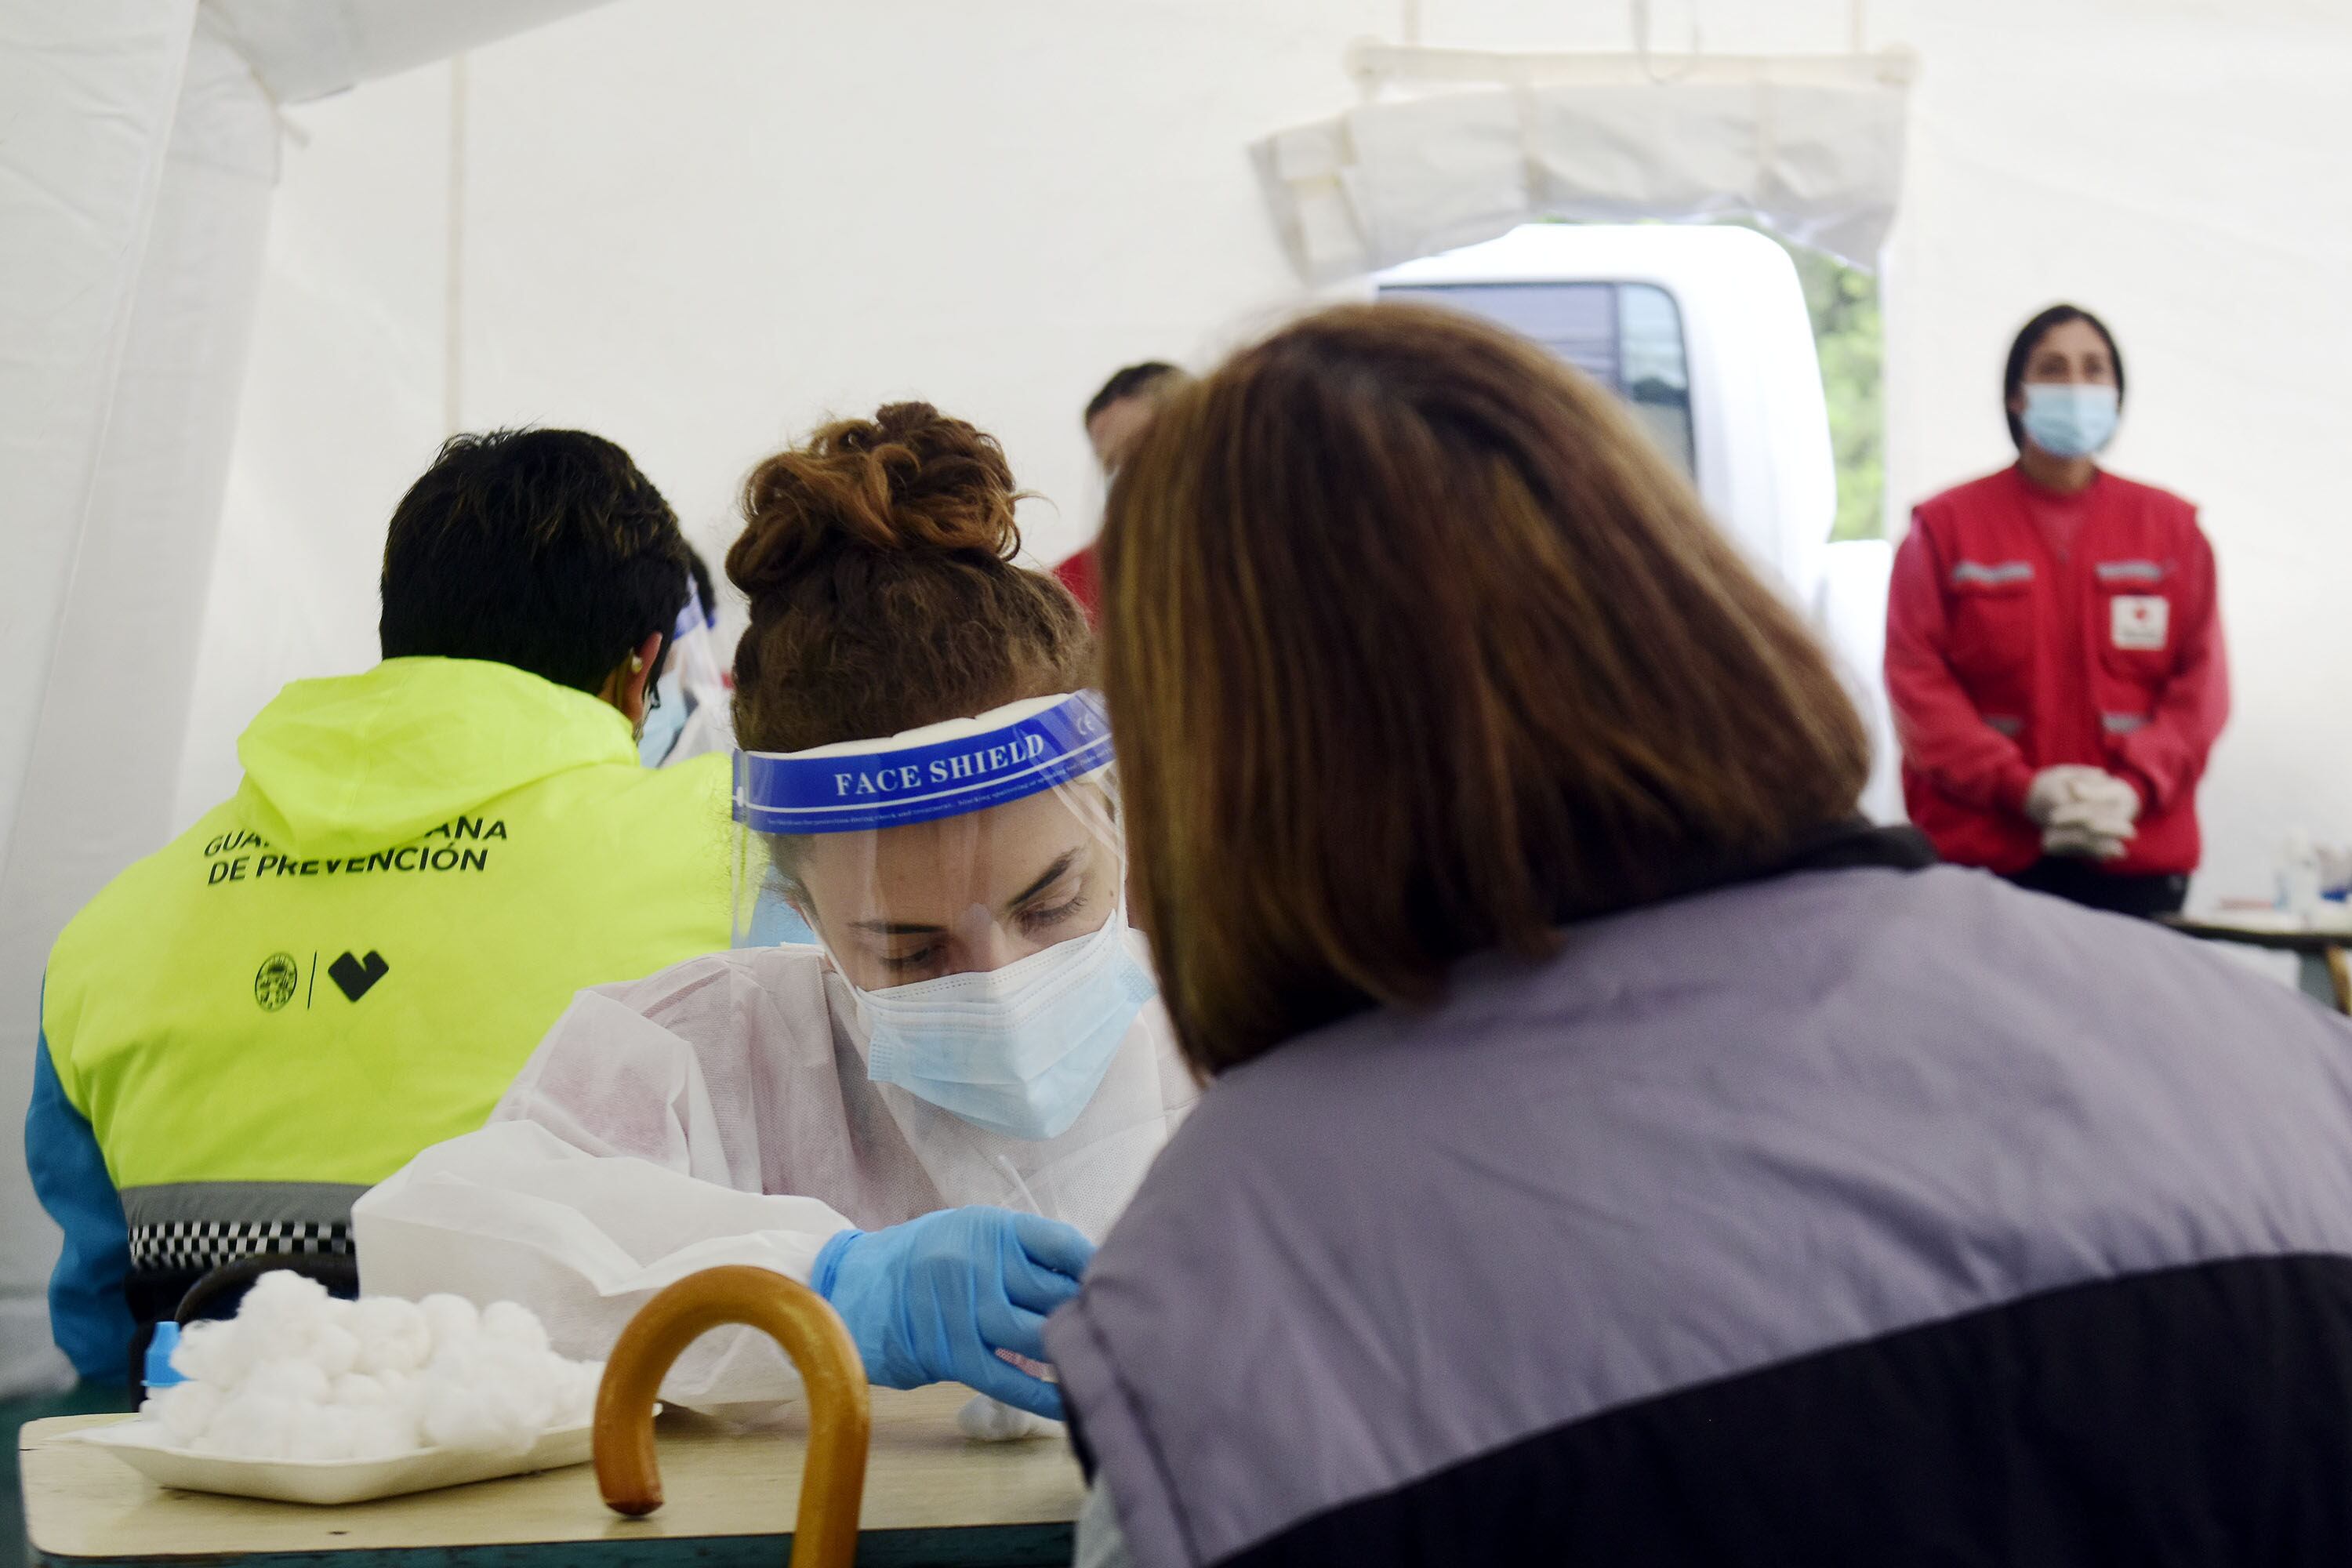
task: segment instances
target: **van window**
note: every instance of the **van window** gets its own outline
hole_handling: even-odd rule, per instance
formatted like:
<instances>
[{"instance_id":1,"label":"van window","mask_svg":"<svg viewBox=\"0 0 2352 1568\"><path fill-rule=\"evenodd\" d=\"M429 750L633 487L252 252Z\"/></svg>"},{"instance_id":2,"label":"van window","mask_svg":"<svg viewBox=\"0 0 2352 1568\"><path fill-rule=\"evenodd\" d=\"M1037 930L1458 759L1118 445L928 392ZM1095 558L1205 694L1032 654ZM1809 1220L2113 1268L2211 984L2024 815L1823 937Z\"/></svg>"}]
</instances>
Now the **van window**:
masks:
<instances>
[{"instance_id":1,"label":"van window","mask_svg":"<svg viewBox=\"0 0 2352 1568\"><path fill-rule=\"evenodd\" d=\"M1685 472L1696 477L1696 458L1686 353L1679 307L1670 292L1654 284L1600 281L1381 286L1381 300L1408 300L1460 309L1527 336L1591 375L1627 401L1640 424Z\"/></svg>"}]
</instances>

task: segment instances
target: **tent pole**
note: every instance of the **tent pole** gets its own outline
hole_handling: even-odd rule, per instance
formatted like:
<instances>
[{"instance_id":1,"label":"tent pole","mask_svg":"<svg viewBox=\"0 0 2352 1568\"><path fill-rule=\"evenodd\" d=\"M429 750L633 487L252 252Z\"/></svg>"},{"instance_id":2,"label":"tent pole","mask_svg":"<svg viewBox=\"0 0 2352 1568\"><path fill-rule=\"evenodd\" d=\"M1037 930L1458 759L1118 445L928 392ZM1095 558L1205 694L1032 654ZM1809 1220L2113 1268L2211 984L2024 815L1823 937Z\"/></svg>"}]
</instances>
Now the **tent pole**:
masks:
<instances>
[{"instance_id":1,"label":"tent pole","mask_svg":"<svg viewBox=\"0 0 2352 1568\"><path fill-rule=\"evenodd\" d=\"M445 268L443 419L446 436L454 436L463 428L463 408L467 176L468 56L462 51L451 58Z\"/></svg>"}]
</instances>

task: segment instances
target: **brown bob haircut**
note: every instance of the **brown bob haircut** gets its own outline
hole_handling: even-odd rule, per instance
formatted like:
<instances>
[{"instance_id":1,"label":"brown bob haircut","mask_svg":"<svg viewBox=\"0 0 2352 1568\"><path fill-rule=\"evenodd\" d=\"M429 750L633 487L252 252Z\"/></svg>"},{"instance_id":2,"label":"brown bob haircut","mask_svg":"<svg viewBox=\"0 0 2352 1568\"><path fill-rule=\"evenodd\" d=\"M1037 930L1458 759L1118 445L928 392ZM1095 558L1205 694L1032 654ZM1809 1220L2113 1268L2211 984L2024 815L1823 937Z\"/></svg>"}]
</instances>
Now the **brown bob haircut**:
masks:
<instances>
[{"instance_id":1,"label":"brown bob haircut","mask_svg":"<svg viewBox=\"0 0 2352 1568\"><path fill-rule=\"evenodd\" d=\"M1853 812L1870 762L1864 726L1815 640L1707 519L1693 491L1607 393L1528 341L1441 308L1381 303L1328 310L1282 330L1170 400L1113 486L1104 535L1103 679L1117 742L1138 904L1183 1051L1206 1074L1244 1062L1305 1030L1369 1006L1433 1001L1456 960L1489 949L1536 958L1555 950L1568 923L1768 868Z\"/></svg>"}]
</instances>

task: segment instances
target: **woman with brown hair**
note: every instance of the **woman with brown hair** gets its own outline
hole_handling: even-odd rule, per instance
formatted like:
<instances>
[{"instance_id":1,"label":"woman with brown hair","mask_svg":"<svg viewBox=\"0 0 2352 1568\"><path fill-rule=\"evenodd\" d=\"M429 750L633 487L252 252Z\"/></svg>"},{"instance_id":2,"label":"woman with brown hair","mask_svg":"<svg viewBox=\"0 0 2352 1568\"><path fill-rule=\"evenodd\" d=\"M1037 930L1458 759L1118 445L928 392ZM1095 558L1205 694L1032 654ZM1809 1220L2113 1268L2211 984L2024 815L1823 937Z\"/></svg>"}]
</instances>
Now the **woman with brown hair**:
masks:
<instances>
[{"instance_id":1,"label":"woman with brown hair","mask_svg":"<svg viewBox=\"0 0 2352 1568\"><path fill-rule=\"evenodd\" d=\"M1052 579L1015 567L1014 481L993 439L922 404L829 426L752 473L727 573L749 598L752 622L735 656L737 929L762 902L782 900L814 930L816 946L744 947L577 997L480 1131L432 1149L357 1205L362 1283L370 1292L517 1300L541 1312L564 1352L599 1358L650 1290L702 1267L752 1263L811 1283L848 1323L874 1382L896 1387L957 1380L1032 1415L1058 1415L1058 1392L1035 1374L1043 1317L1073 1294L1087 1258L1196 1089L1176 1058L1147 963L1126 920L1124 854L1089 634L1075 600ZM747 1331L698 1344L665 1385L665 1397L704 1407L768 1404L794 1391L789 1364L765 1338ZM1000 1436L1019 1425L997 1408L977 1425Z\"/></svg>"},{"instance_id":2,"label":"woman with brown hair","mask_svg":"<svg viewBox=\"0 0 2352 1568\"><path fill-rule=\"evenodd\" d=\"M1120 748L1135 881L1182 1050L1213 1082L1046 1336L1096 1486L1079 1532L1081 1563L2336 1562L2352 1537L2352 1042L2332 1019L2168 933L2029 896L1853 818L1867 762L1862 729L1822 654L1606 395L1530 345L1465 317L1392 304L1329 310L1274 334L1163 408L1114 487L1106 534L1105 685Z\"/></svg>"}]
</instances>

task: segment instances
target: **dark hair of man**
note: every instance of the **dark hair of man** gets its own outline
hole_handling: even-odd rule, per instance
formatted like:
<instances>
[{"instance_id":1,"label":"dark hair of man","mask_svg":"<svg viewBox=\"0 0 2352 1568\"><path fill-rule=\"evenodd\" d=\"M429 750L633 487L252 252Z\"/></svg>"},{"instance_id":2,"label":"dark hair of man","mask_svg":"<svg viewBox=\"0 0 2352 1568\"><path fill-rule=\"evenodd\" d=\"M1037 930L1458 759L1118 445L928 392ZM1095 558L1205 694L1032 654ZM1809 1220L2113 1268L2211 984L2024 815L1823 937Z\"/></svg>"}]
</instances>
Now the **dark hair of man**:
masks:
<instances>
[{"instance_id":1,"label":"dark hair of man","mask_svg":"<svg viewBox=\"0 0 2352 1568\"><path fill-rule=\"evenodd\" d=\"M437 657L499 662L592 694L649 634L669 635L688 598L691 555L672 509L619 446L582 431L525 429L453 437L402 500L390 521L383 568L380 637L383 657Z\"/></svg>"},{"instance_id":2,"label":"dark hair of man","mask_svg":"<svg viewBox=\"0 0 2352 1568\"><path fill-rule=\"evenodd\" d=\"M1160 383L1170 377L1182 375L1179 367L1164 362L1150 361L1126 366L1113 374L1089 401L1085 409L1084 421L1089 423L1106 409L1118 403L1153 392Z\"/></svg>"},{"instance_id":3,"label":"dark hair of man","mask_svg":"<svg viewBox=\"0 0 2352 1568\"><path fill-rule=\"evenodd\" d=\"M2005 363L2001 406L2013 444L2021 452L2025 438L2020 416L2009 406L2022 387L2032 354L2050 330L2070 321L2084 321L2105 340L2113 370L2119 409L2122 404L2126 387L2125 364L2112 332L2097 316L2073 304L2060 303L2043 310L2027 322L2013 340Z\"/></svg>"}]
</instances>

